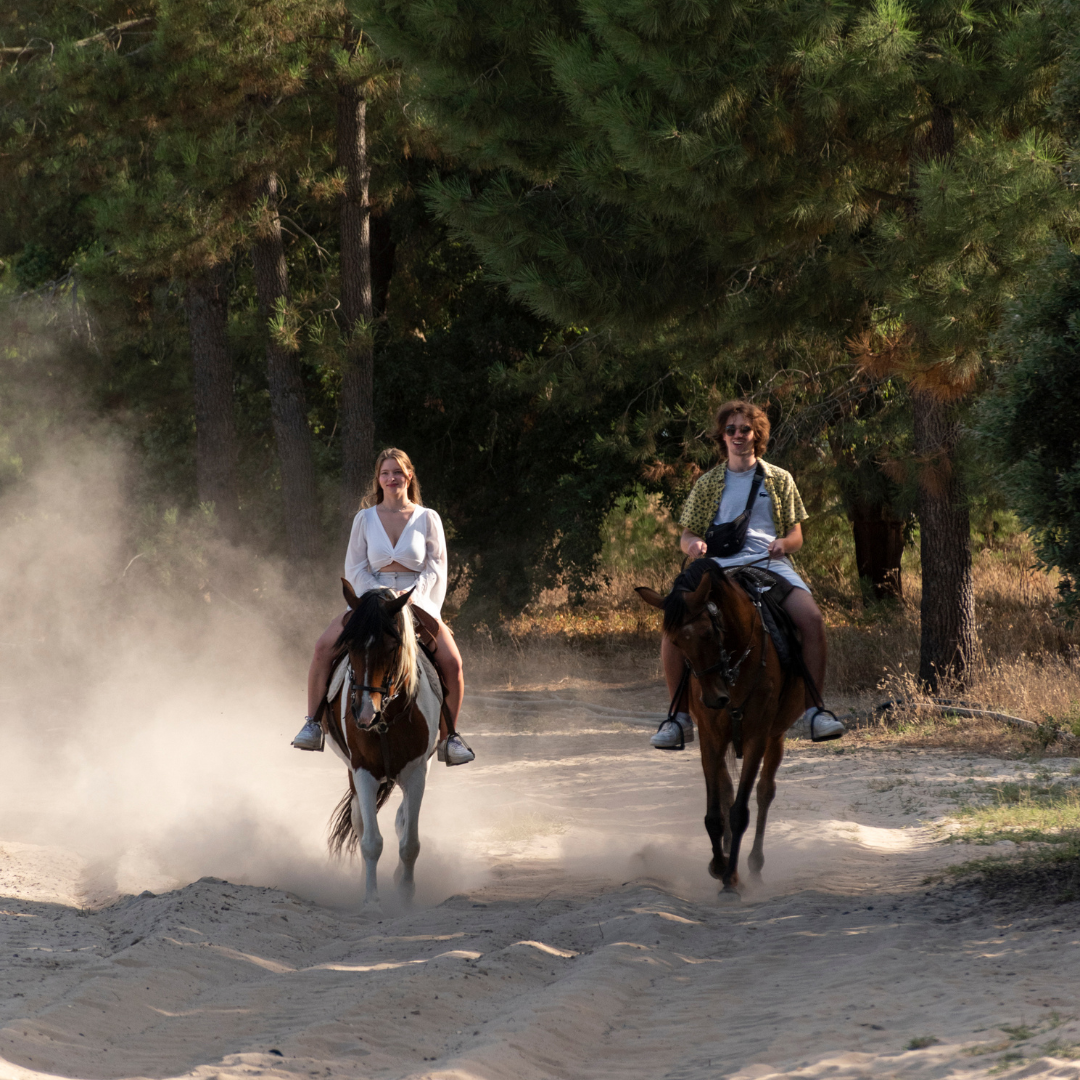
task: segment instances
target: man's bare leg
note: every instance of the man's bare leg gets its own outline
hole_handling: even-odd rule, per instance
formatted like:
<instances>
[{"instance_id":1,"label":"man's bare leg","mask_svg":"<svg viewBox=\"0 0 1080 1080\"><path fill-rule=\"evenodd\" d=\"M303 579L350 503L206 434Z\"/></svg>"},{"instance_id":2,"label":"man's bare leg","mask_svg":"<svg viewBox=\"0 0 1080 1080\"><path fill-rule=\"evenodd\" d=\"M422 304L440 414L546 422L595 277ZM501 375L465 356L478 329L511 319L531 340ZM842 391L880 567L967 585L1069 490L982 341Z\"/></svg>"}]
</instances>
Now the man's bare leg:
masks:
<instances>
[{"instance_id":1,"label":"man's bare leg","mask_svg":"<svg viewBox=\"0 0 1080 1080\"><path fill-rule=\"evenodd\" d=\"M681 736L674 722L665 722L651 738L651 744L658 749L678 749L680 742L691 742L694 738L693 723L689 713L689 692L686 688L677 704L677 721L682 730ZM685 668L685 658L665 634L661 640L661 662L670 702L677 691Z\"/></svg>"}]
</instances>

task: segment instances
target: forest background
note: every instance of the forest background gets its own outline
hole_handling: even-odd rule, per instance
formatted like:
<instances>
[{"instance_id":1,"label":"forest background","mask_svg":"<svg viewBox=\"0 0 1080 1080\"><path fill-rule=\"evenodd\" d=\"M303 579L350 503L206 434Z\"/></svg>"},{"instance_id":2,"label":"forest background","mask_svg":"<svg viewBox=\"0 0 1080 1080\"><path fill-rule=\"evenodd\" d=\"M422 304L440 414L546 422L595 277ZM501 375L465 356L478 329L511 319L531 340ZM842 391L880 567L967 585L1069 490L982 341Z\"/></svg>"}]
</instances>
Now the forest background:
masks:
<instances>
[{"instance_id":1,"label":"forest background","mask_svg":"<svg viewBox=\"0 0 1080 1080\"><path fill-rule=\"evenodd\" d=\"M452 548L451 609L457 626L517 641L533 632L609 643L656 634L628 592L633 581L668 582L678 567L672 514L715 454L707 434L716 405L734 395L765 406L774 424L769 459L793 471L812 516L801 561L826 609L834 645L834 683L872 690L882 679L948 691L977 683L999 705L1030 706L1016 683L1043 686L1038 702L1075 720L1077 643L1071 624L1080 568L1077 146L1080 146L1080 20L1069 0L829 3L828 0L653 3L646 0L321 0L105 3L92 10L63 0L11 4L0 17L0 495L25 489L41 466L87 439L105 440L127 462L124 564L101 572L115 582L149 581L185 603L272 604L299 632L323 619L349 521L368 482L375 449L403 446L416 462L427 502L443 514Z\"/></svg>"}]
</instances>

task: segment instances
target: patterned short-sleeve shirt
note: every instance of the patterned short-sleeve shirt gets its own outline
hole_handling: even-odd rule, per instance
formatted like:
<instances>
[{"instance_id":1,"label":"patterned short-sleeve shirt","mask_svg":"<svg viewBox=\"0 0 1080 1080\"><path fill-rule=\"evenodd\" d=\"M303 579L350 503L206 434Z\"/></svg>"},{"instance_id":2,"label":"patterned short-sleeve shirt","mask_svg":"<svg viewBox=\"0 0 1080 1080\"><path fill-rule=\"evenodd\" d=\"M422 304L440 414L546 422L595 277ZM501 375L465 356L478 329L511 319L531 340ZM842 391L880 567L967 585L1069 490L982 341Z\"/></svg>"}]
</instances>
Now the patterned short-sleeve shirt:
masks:
<instances>
[{"instance_id":1,"label":"patterned short-sleeve shirt","mask_svg":"<svg viewBox=\"0 0 1080 1080\"><path fill-rule=\"evenodd\" d=\"M718 512L726 478L726 463L722 463L713 469L703 474L695 483L680 513L679 525L702 538ZM777 538L785 537L797 523L805 520L808 516L792 476L785 470L762 461L765 473L763 484L770 496Z\"/></svg>"}]
</instances>

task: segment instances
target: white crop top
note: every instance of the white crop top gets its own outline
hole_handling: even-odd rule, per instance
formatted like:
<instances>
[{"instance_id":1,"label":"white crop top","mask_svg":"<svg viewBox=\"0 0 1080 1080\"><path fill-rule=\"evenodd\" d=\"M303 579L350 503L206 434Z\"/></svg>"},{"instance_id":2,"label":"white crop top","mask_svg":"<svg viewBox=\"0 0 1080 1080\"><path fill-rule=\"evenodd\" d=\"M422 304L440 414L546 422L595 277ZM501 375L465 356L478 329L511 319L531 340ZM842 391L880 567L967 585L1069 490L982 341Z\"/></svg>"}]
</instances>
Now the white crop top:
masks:
<instances>
[{"instance_id":1,"label":"white crop top","mask_svg":"<svg viewBox=\"0 0 1080 1080\"><path fill-rule=\"evenodd\" d=\"M396 545L392 544L374 506L359 511L354 518L345 561L345 574L357 595L382 586L374 574L395 561L420 575L411 601L439 619L447 585L447 553L443 526L438 513L426 507L417 507L406 524Z\"/></svg>"}]
</instances>

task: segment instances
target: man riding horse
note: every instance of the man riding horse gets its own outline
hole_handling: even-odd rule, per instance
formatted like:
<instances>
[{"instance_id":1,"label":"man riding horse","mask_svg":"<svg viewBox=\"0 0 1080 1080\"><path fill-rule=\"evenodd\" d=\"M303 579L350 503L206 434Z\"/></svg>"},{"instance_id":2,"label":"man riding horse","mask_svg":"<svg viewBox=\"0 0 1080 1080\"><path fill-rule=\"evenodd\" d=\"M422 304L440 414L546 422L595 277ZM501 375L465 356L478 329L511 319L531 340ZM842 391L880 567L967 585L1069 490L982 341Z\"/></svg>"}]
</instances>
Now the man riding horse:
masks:
<instances>
[{"instance_id":1,"label":"man riding horse","mask_svg":"<svg viewBox=\"0 0 1080 1080\"><path fill-rule=\"evenodd\" d=\"M680 514L681 550L694 560L711 554L720 567L761 566L774 574L783 606L801 636L805 673L814 685L807 685L803 718L814 742L841 737L847 729L821 705L826 663L826 643L822 615L808 588L788 558L802 547L803 540L801 522L808 517L791 474L760 459L770 438L770 423L763 409L745 401L733 400L720 407L711 436L716 441L722 462L697 480ZM678 749L695 738L685 690L673 718L665 722L650 741L659 749ZM666 634L661 642L661 659L670 699L674 699L683 676L686 659Z\"/></svg>"}]
</instances>

